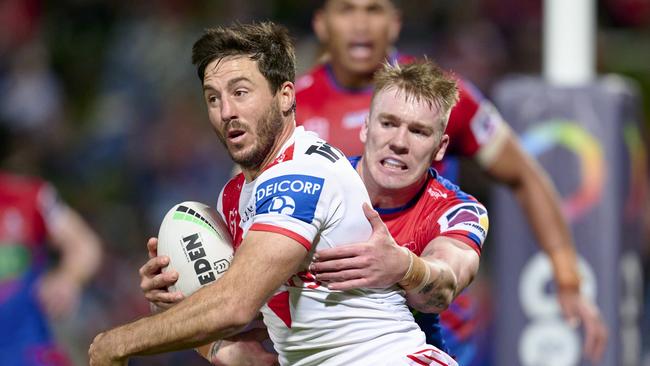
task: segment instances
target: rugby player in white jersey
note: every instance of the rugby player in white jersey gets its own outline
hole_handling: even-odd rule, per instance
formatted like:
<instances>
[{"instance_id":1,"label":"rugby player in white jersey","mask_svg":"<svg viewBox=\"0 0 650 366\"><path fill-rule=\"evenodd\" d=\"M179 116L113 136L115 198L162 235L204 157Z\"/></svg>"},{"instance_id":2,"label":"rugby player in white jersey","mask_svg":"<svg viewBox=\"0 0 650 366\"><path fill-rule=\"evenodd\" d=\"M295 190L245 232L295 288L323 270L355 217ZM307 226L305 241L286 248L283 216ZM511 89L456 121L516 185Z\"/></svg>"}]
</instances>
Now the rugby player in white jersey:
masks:
<instances>
[{"instance_id":1,"label":"rugby player in white jersey","mask_svg":"<svg viewBox=\"0 0 650 366\"><path fill-rule=\"evenodd\" d=\"M347 290L355 288L380 288L398 284L406 291L409 305L427 315L431 341L440 349L446 348L440 329L438 315L472 280L476 274L483 243L488 230L487 211L479 202L439 175L431 166L431 161L440 160L444 155L448 137L444 132L448 117L445 112L456 100L455 80L429 60L405 65L387 65L376 74L376 88L369 117L362 132L365 147L363 156L349 158L366 185L371 201L378 212L365 210L373 229L373 234L368 242L333 247L316 252L309 272L333 290ZM268 355L248 337L247 341L226 344L210 360L216 365L271 364ZM160 273L162 266L156 263L161 259L153 259L142 268L144 296L155 302L166 298L156 296L175 281ZM410 273L419 280L408 283L404 281L405 273ZM155 243L151 242L150 255L154 255Z\"/></svg>"},{"instance_id":2,"label":"rugby player in white jersey","mask_svg":"<svg viewBox=\"0 0 650 366\"><path fill-rule=\"evenodd\" d=\"M90 365L126 365L129 357L195 347L228 337L244 329L261 312L282 365L456 365L455 361L435 347L426 344L424 335L413 320L402 291L396 285L383 289L361 289L350 291L332 291L318 281L307 271L313 251L366 240L372 231L361 207L369 198L358 175L342 154L314 135L295 127L294 52L286 29L269 23L212 28L193 46L193 57L202 83L210 122L234 161L242 167L242 173L229 182L219 196L218 209L229 227L236 250L232 265L221 279L199 290L183 301L165 311L110 330L98 335L89 349Z\"/></svg>"}]
</instances>

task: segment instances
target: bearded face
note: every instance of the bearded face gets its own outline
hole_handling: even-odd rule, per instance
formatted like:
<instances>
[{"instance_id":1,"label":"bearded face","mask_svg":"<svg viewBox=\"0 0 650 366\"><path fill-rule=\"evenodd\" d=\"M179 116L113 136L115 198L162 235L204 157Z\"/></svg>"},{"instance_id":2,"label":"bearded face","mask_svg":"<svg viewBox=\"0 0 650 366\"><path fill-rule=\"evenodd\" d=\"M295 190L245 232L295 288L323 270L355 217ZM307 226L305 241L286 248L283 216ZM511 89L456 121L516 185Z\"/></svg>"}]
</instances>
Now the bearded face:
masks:
<instances>
[{"instance_id":1,"label":"bearded face","mask_svg":"<svg viewBox=\"0 0 650 366\"><path fill-rule=\"evenodd\" d=\"M219 138L226 148L232 160L243 168L250 169L258 167L271 152L275 141L282 128L283 121L278 102L274 98L273 101L259 119L254 123L248 123L238 119L234 119L225 123L222 131L217 133ZM249 138L240 143L231 141L232 138L237 138L243 135L248 135Z\"/></svg>"},{"instance_id":2,"label":"bearded face","mask_svg":"<svg viewBox=\"0 0 650 366\"><path fill-rule=\"evenodd\" d=\"M283 129L284 118L281 113L281 104L282 94L271 90L268 82L258 69L256 62L245 56L235 56L213 61L206 68L203 86L205 100L210 121L219 138L226 148L233 161L238 164L244 169L253 169L259 167L272 151L275 142Z\"/></svg>"}]
</instances>

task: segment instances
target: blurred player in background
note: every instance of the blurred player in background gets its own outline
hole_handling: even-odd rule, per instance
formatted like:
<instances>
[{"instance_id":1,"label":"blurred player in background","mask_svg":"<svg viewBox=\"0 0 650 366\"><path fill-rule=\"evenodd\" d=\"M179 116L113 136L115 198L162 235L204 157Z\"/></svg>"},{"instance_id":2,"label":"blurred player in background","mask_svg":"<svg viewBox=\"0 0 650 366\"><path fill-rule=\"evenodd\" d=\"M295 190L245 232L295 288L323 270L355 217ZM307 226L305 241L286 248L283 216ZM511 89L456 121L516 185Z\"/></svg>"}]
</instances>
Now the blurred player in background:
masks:
<instances>
[{"instance_id":1,"label":"blurred player in background","mask_svg":"<svg viewBox=\"0 0 650 366\"><path fill-rule=\"evenodd\" d=\"M98 335L89 349L91 365L125 365L130 355L156 353L198 346L233 335L245 328L261 312L282 365L346 365L350 364L387 365L457 365L448 355L425 343L425 336L415 322L398 287L334 292L318 281L307 270L313 250L338 246L367 239L372 231L362 211L362 203L368 208L368 196L360 178L342 154L315 135L294 125L295 94L293 85L295 57L287 29L269 23L211 28L194 45L192 58L201 79L210 122L233 160L241 166L243 172L228 182L219 195L217 209L228 226L236 252L231 266L220 279L198 290L183 301L167 310ZM401 285L420 287L423 281L422 271L408 271L410 257L404 255ZM219 348L220 342L215 342L201 352L208 357Z\"/></svg>"},{"instance_id":2,"label":"blurred player in background","mask_svg":"<svg viewBox=\"0 0 650 366\"><path fill-rule=\"evenodd\" d=\"M71 365L70 361L64 351L55 344L48 322L48 317L55 319L72 315L79 304L83 287L98 270L101 258L101 244L99 238L78 213L61 201L52 185L39 178L14 174L0 168L0 325L4 330L0 336L0 366L20 366ZM27 142L10 140L12 134L7 131L0 131L2 153L0 158L4 158L4 152L10 154L12 144ZM53 267L48 266L48 253L51 249L59 254L59 262Z\"/></svg>"},{"instance_id":3,"label":"blurred player in background","mask_svg":"<svg viewBox=\"0 0 650 366\"><path fill-rule=\"evenodd\" d=\"M452 111L446 132L449 136L448 154L473 158L489 176L510 188L521 205L526 215L540 246L548 254L553 267L559 303L566 320L573 325L582 324L585 331L584 354L588 359L599 360L604 350L608 332L596 306L580 294L580 278L577 267L576 255L570 231L561 213L556 191L542 169L521 147L516 136L504 122L494 106L466 81L459 80L460 100ZM324 61L296 81L296 95L298 106L296 117L297 123L327 139L348 155L359 155L363 148L359 135L370 107L373 74L386 59L390 62L411 62L412 58L401 54L393 47L401 28L400 14L394 2L389 0L326 0L314 14L313 23L314 30L325 49ZM466 296L453 304L442 315L444 339L461 364L470 365L486 362L483 352L486 348L479 345L476 339L479 335L471 331L460 332L460 327L469 325L477 315L471 313L473 305ZM444 163L436 162L435 167L442 175L455 180L446 170ZM421 327L429 334L430 318L419 318Z\"/></svg>"}]
</instances>

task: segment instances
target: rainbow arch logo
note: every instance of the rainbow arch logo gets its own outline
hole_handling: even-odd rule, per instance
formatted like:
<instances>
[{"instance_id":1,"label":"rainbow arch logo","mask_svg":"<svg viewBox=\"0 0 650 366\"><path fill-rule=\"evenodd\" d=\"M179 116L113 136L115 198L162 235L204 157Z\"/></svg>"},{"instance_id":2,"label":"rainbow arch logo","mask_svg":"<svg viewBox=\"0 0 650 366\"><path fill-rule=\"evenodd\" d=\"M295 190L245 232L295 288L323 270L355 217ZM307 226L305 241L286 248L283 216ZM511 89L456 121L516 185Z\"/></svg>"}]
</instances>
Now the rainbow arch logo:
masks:
<instances>
[{"instance_id":1,"label":"rainbow arch logo","mask_svg":"<svg viewBox=\"0 0 650 366\"><path fill-rule=\"evenodd\" d=\"M544 122L531 128L522 135L522 142L525 149L532 155L537 157L557 146L563 147L572 153L578 158L580 166L580 180L577 190L562 198L562 208L565 216L571 223L583 216L599 202L604 187L605 167L602 148L599 142L586 130L576 122L568 120L561 120L557 119Z\"/></svg>"}]
</instances>

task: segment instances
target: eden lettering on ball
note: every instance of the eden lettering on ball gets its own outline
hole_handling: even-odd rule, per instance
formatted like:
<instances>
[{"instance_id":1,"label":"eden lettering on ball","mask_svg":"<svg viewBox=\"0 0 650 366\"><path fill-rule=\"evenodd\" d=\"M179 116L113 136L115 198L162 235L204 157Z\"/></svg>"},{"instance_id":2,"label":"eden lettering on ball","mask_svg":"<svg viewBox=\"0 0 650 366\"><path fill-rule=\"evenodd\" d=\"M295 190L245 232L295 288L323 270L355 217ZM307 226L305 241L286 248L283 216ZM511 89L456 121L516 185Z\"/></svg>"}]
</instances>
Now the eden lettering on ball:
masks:
<instances>
[{"instance_id":1,"label":"eden lettering on ball","mask_svg":"<svg viewBox=\"0 0 650 366\"><path fill-rule=\"evenodd\" d=\"M229 267L234 254L231 237L226 225L217 211L203 203L187 201L177 204L168 211L161 224L158 239L158 255L168 256L170 260L169 264L163 271L176 270L179 275L177 282L168 289L171 291L181 291L186 297L203 286L218 280Z\"/></svg>"}]
</instances>

